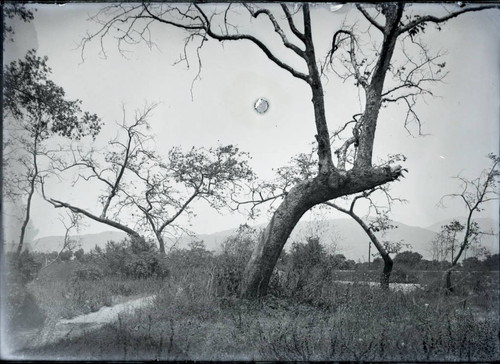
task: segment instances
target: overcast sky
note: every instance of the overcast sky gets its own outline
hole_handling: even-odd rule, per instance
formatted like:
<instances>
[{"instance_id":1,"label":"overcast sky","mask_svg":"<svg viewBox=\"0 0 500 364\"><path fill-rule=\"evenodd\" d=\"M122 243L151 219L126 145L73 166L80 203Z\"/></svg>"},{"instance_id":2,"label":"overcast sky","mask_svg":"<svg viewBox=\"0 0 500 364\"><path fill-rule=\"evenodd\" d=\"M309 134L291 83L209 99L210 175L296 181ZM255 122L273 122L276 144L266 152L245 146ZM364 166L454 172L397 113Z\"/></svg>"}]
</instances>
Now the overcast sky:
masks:
<instances>
[{"instance_id":1,"label":"overcast sky","mask_svg":"<svg viewBox=\"0 0 500 364\"><path fill-rule=\"evenodd\" d=\"M40 56L47 55L53 72L52 79L66 90L68 97L82 99L84 109L98 114L106 124L95 144L104 145L116 132L115 121L121 121L123 104L130 115L146 103L160 102L150 121L158 150L164 153L173 146L215 146L219 143L233 143L251 154L253 168L262 177L271 177L273 168L281 167L295 154L308 151L315 134L313 115L309 92L305 84L271 63L258 48L246 42L220 43L212 40L207 42L201 52L203 67L200 80L194 84L192 100L190 89L196 73L196 59L192 59L190 70L183 64L173 65L182 51L185 35L183 31L160 25L153 26L153 37L158 47L151 50L144 45L129 46L128 59L119 54L112 39L106 39L106 60L99 53L99 46L95 41L85 50L83 63L78 44L87 31L96 25L87 20L89 14L95 13L98 5L80 4L36 5L35 20L30 23L14 22L15 41L5 46L5 63L23 57L28 49L35 48ZM447 51L446 62L449 76L432 90L437 97L422 99L417 109L423 124L424 137L412 136L403 128L404 110L396 107L381 112L375 147L375 159L382 158L389 153L404 153L408 158L404 165L409 171L405 179L393 184L393 194L410 200L408 204L394 207L392 218L407 224L425 227L436 222L465 214L461 205L450 203L446 209L435 207L442 195L457 191L458 185L450 178L459 173L472 178L488 165L486 154L499 151L499 117L500 11L489 11L464 15L445 24L440 32L428 27L425 39L431 49ZM335 129L360 110L359 98L352 88L346 89L340 81L332 77L325 87L327 114L330 129ZM247 221L246 215L224 213L217 214L201 203L197 208L197 217L192 220L193 230L200 233L210 233L235 227ZM328 42L342 20L354 11L349 4L337 12L331 12L327 5L318 5L313 10L313 31L319 43L318 49ZM64 234L64 229L58 218L60 213L37 197L32 216L39 237ZM70 188L68 184L51 186L50 192L59 194L75 204L81 204L97 212L95 185L88 188ZM264 114L256 113L252 105L261 96L270 101L270 110ZM90 233L111 230L108 226L91 223L81 233ZM482 214L498 220L498 205L491 205ZM266 222L265 214L255 222ZM334 213L330 217L344 217Z\"/></svg>"}]
</instances>

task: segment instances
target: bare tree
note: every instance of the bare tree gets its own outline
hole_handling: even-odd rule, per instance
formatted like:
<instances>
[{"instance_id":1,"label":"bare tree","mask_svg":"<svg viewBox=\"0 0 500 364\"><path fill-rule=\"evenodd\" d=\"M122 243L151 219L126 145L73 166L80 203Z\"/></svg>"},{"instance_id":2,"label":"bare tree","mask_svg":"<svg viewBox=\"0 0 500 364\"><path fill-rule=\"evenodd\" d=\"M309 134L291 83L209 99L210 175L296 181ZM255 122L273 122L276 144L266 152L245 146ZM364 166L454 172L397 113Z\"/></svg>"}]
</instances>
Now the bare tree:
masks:
<instances>
[{"instance_id":1,"label":"bare tree","mask_svg":"<svg viewBox=\"0 0 500 364\"><path fill-rule=\"evenodd\" d=\"M378 232L384 232L390 229L397 228L391 221L388 216L392 203L396 200L402 202L406 201L394 198L389 194L388 186L382 185L357 195L351 201L349 208L344 208L335 202L327 201L325 204L352 217L364 231L368 236L371 242L376 248L384 262L384 266L380 281L381 287L385 289L389 289L389 283L393 265L393 261L390 255L391 252L389 244L379 240L375 233ZM370 209L374 209L376 216L374 220L370 221L366 221L361 217L355 213L354 209L357 202L362 199L367 200L370 205ZM374 200L373 195L378 192L382 193L386 198L388 205L385 209L380 207Z\"/></svg>"},{"instance_id":2,"label":"bare tree","mask_svg":"<svg viewBox=\"0 0 500 364\"><path fill-rule=\"evenodd\" d=\"M52 152L45 145L48 139L55 136L60 136L70 139L79 139L88 135L95 137L100 129L101 123L97 115L81 111L81 100L66 100L64 89L49 79L51 71L47 64L47 57L39 57L34 50L30 50L23 60L13 61L4 68L4 115L6 133L3 158L4 164L4 195L19 205L19 199L26 199L26 207L21 228L17 252L18 256L23 249L26 231L30 219L32 201L41 177L50 172L49 163Z\"/></svg>"},{"instance_id":3,"label":"bare tree","mask_svg":"<svg viewBox=\"0 0 500 364\"><path fill-rule=\"evenodd\" d=\"M157 159L155 168L144 168L140 164L132 167L134 174L145 183L144 193L138 197L128 194L126 203L130 203L136 206L143 214L144 220L149 224L159 243L161 252L165 252L165 246L162 236L167 227L173 227L176 220L183 214L191 214L190 204L197 200L203 200L218 212L228 205L231 196L240 189L239 183L253 178L253 173L248 165L247 154L239 151L237 147L230 145L210 149L194 148L186 152L177 147L171 149L168 156L168 165ZM183 190L172 188L176 185L181 185Z\"/></svg>"},{"instance_id":4,"label":"bare tree","mask_svg":"<svg viewBox=\"0 0 500 364\"><path fill-rule=\"evenodd\" d=\"M460 245L458 239L459 234L464 231L465 227L461 222L457 220L453 220L448 224L441 226L441 230L436 236L432 243L433 249L433 255L436 260L449 260L451 264L453 262L457 248Z\"/></svg>"},{"instance_id":5,"label":"bare tree","mask_svg":"<svg viewBox=\"0 0 500 364\"><path fill-rule=\"evenodd\" d=\"M315 175L293 184L274 213L269 224L263 233L247 266L241 294L245 297L254 297L266 294L272 271L291 232L304 213L314 206L339 197L361 192L395 180L402 176L403 169L400 165L372 166L373 149L380 108L385 104L405 103L409 110L405 118L405 127L409 119L415 119L414 101L426 91L424 75L431 73L431 80L440 80L436 72L444 67L444 63L437 63L435 57L427 57L427 50L414 42L429 23L439 25L464 13L493 8L497 5L467 6L458 10L450 8L444 16L414 14L411 10L405 14L405 9L409 7L403 3L382 3L375 6L357 5L365 27L361 32L357 26L346 26L339 29L332 36L331 48L324 58L316 54L310 5L306 3L293 10L285 3L271 9L247 4L240 5L224 4L210 7L198 3L185 5L175 4L141 3L105 6L93 19L101 27L82 41L82 52L88 42L96 38L101 40L108 35L116 38L119 49L123 51L125 46L143 41L152 47L151 24L157 23L186 30L186 47L191 43L195 44L199 68L201 72L200 50L209 38L221 41L244 41L262 51L272 63L306 84L311 92L316 133L318 169ZM349 127L353 137L344 142L340 149L339 160L336 166L332 157L332 143L325 112L325 97L323 89L323 76L332 68L346 70L338 73L346 79L353 78L363 97L363 110ZM275 32L269 36L281 40L283 53L300 60L301 67L290 66L289 57L283 57L256 35L241 32L231 17L240 15L245 11L250 18L270 24ZM423 51L424 61L412 64L413 57L403 44ZM392 59L396 51L410 55L402 65ZM361 36L373 40L372 46L362 48ZM351 155L351 169L343 162Z\"/></svg>"},{"instance_id":6,"label":"bare tree","mask_svg":"<svg viewBox=\"0 0 500 364\"><path fill-rule=\"evenodd\" d=\"M66 251L73 252L78 246L78 242L71 238L71 232L74 228L78 230L79 226L80 216L77 214L70 212L68 215L69 219L69 223L66 223L63 219L59 219L63 225L65 229L65 233L63 241L63 244L61 248L54 259L50 262L46 262L46 265L40 269L44 269L50 266L56 262L60 259L62 253Z\"/></svg>"},{"instance_id":7,"label":"bare tree","mask_svg":"<svg viewBox=\"0 0 500 364\"><path fill-rule=\"evenodd\" d=\"M143 238L150 231L158 242L160 251L165 254L165 235L168 227L174 235L176 231L187 232L186 228L176 222L180 216L191 215L191 204L198 200L203 200L216 210L223 209L230 200L230 195L237 192L240 182L254 178L248 163L247 154L231 145L208 149L196 148L184 151L177 147L170 149L167 157L163 158L155 152L151 144L152 138L146 133L149 128L148 119L156 105L151 105L136 113L133 124L127 124L125 114L122 122L119 126L124 136L113 139L105 151L92 150L85 152L79 147L74 148L71 160L62 162L54 168L62 172L77 169L75 184L78 180L95 181L105 187L99 197L102 207L100 213L93 213L88 209L54 198L46 197L55 208L65 208L98 222L121 230L132 236ZM100 160L98 156L104 156L104 160Z\"/></svg>"},{"instance_id":8,"label":"bare tree","mask_svg":"<svg viewBox=\"0 0 500 364\"><path fill-rule=\"evenodd\" d=\"M443 227L443 231L450 237L451 241L449 245L449 250L451 254L451 266L447 270L445 274L446 280L446 288L448 292L453 292L453 287L451 279L452 273L459 261L463 253L483 234L488 233L481 230L478 223L474 221L474 215L481 211L484 205L493 201L499 200L499 193L498 186L500 175L500 171L499 167L500 161L500 157L493 154L488 154L491 164L489 168L482 171L479 177L474 179L470 179L460 176L454 177L460 181L461 187L461 192L445 195L439 203L444 204L444 200L448 198L457 198L462 201L467 213L467 217L464 225L457 221L454 221ZM463 231L463 236L459 242L456 237L457 233Z\"/></svg>"},{"instance_id":9,"label":"bare tree","mask_svg":"<svg viewBox=\"0 0 500 364\"><path fill-rule=\"evenodd\" d=\"M126 172L131 160L141 158L145 138L141 128L145 128L147 124L147 118L155 106L147 107L141 112L137 112L133 123L127 126L125 109L122 123L118 125L125 135L122 139L117 137L109 142L109 147L105 150L99 151L91 148L85 152L81 146L72 147L71 153L66 153L68 158L60 158L52 163L52 168L58 171L60 175L69 170L77 170L73 186L81 180L90 181L101 184L105 188L98 197L102 207L100 212L95 213L86 208L81 207L47 196L43 190L45 199L56 208L65 208L76 214L83 215L90 219L123 231L129 235L138 238L143 238L141 233L129 223L122 221L119 208L110 213L111 207L119 206L122 196L122 191L126 182ZM104 155L104 160L98 157Z\"/></svg>"}]
</instances>

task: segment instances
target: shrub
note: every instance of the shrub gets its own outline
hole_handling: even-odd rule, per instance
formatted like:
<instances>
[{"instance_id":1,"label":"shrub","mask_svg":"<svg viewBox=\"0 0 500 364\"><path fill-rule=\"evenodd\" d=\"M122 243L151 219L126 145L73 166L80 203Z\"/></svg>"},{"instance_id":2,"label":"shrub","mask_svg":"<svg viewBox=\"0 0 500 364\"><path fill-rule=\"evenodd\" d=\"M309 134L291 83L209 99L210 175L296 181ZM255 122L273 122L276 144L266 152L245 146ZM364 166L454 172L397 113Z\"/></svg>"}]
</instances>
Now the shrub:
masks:
<instances>
[{"instance_id":1,"label":"shrub","mask_svg":"<svg viewBox=\"0 0 500 364\"><path fill-rule=\"evenodd\" d=\"M75 259L81 262L85 262L86 259L84 251L81 247L80 249L74 252L74 255Z\"/></svg>"},{"instance_id":2,"label":"shrub","mask_svg":"<svg viewBox=\"0 0 500 364\"><path fill-rule=\"evenodd\" d=\"M46 316L39 306L33 294L28 290L27 285L36 278L41 268L42 264L36 261L34 256L29 251L25 250L18 256L13 253L7 255L7 267L6 292L7 296L6 303L6 315L8 327L13 330L32 328L41 326L45 320Z\"/></svg>"},{"instance_id":3,"label":"shrub","mask_svg":"<svg viewBox=\"0 0 500 364\"><path fill-rule=\"evenodd\" d=\"M80 268L74 271L72 275L72 280L74 281L78 281L87 280L94 281L103 278L104 274L102 270L98 267L94 266L89 266L81 268Z\"/></svg>"},{"instance_id":4,"label":"shrub","mask_svg":"<svg viewBox=\"0 0 500 364\"><path fill-rule=\"evenodd\" d=\"M16 282L9 282L7 285L7 290L6 311L7 323L10 330L17 330L34 328L42 326L46 318L45 313L40 308L33 294L27 289L26 285Z\"/></svg>"},{"instance_id":5,"label":"shrub","mask_svg":"<svg viewBox=\"0 0 500 364\"><path fill-rule=\"evenodd\" d=\"M100 266L104 275L112 276L116 275L135 279L156 278L164 278L168 276L169 272L166 259L164 255L158 252L154 244L135 237L130 237L118 243L112 241L108 242L104 250L100 249L95 249L91 254L93 262Z\"/></svg>"},{"instance_id":6,"label":"shrub","mask_svg":"<svg viewBox=\"0 0 500 364\"><path fill-rule=\"evenodd\" d=\"M211 271L212 277L212 289L214 294L219 297L234 296L238 296L243 277L245 266L244 262L242 265L242 259L243 258L227 254L223 254L215 258L215 263Z\"/></svg>"},{"instance_id":7,"label":"shrub","mask_svg":"<svg viewBox=\"0 0 500 364\"><path fill-rule=\"evenodd\" d=\"M390 281L394 283L417 283L418 279L417 275L413 272L401 267L397 267L393 269L393 270L390 277Z\"/></svg>"},{"instance_id":8,"label":"shrub","mask_svg":"<svg viewBox=\"0 0 500 364\"><path fill-rule=\"evenodd\" d=\"M222 244L223 253L215 257L205 255L205 261L210 262L209 267L210 274L209 285L212 294L219 297L236 296L239 294L245 268L247 263L250 258L257 239L257 231L245 224L240 226L236 232L225 240Z\"/></svg>"},{"instance_id":9,"label":"shrub","mask_svg":"<svg viewBox=\"0 0 500 364\"><path fill-rule=\"evenodd\" d=\"M65 261L70 261L73 256L73 252L70 250L63 250L59 255L59 260L64 262Z\"/></svg>"},{"instance_id":10,"label":"shrub","mask_svg":"<svg viewBox=\"0 0 500 364\"><path fill-rule=\"evenodd\" d=\"M64 295L65 300L66 298L65 307L66 311L62 313L63 317L68 318L74 317L75 315L88 313L97 311L104 306L112 306L112 296L110 291L104 286L94 286L95 282L81 281L77 281L67 284Z\"/></svg>"},{"instance_id":11,"label":"shrub","mask_svg":"<svg viewBox=\"0 0 500 364\"><path fill-rule=\"evenodd\" d=\"M8 269L9 279L11 280L20 282L22 284L26 284L30 282L35 279L42 266L42 264L36 260L33 254L26 250L18 256L14 253L8 254L6 258L8 263Z\"/></svg>"},{"instance_id":12,"label":"shrub","mask_svg":"<svg viewBox=\"0 0 500 364\"><path fill-rule=\"evenodd\" d=\"M414 268L420 263L422 259L422 255L416 252L408 251L404 251L399 253L394 257L393 262L394 260L394 265L401 264Z\"/></svg>"}]
</instances>

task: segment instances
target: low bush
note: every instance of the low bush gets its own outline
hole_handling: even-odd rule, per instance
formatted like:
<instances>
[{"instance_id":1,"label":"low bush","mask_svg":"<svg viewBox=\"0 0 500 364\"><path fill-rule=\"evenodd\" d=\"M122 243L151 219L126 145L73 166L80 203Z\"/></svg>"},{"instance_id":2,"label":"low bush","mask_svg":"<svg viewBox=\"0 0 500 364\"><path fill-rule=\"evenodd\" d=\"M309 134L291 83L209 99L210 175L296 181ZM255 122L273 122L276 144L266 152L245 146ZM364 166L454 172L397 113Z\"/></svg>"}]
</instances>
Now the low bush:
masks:
<instances>
[{"instance_id":1,"label":"low bush","mask_svg":"<svg viewBox=\"0 0 500 364\"><path fill-rule=\"evenodd\" d=\"M107 243L105 249L97 249L92 252L90 261L101 269L104 275L109 276L121 276L134 279L139 279L152 278L154 279L167 277L169 273L167 262L165 256L159 252L153 243L134 237L130 237L121 242L117 243L111 241Z\"/></svg>"},{"instance_id":2,"label":"low bush","mask_svg":"<svg viewBox=\"0 0 500 364\"><path fill-rule=\"evenodd\" d=\"M210 271L210 275L211 281L210 281L212 292L215 296L222 297L232 296L235 297L239 294L243 277L245 266L246 265L241 262L243 258L226 254L222 254L214 259L214 262Z\"/></svg>"},{"instance_id":3,"label":"low bush","mask_svg":"<svg viewBox=\"0 0 500 364\"><path fill-rule=\"evenodd\" d=\"M390 277L390 282L397 283L418 283L419 281L417 275L413 272L409 270L404 268L397 267L393 269L393 270Z\"/></svg>"},{"instance_id":4,"label":"low bush","mask_svg":"<svg viewBox=\"0 0 500 364\"><path fill-rule=\"evenodd\" d=\"M96 266L85 266L75 270L72 275L72 281L83 281L85 280L94 281L102 279L104 276L103 270Z\"/></svg>"},{"instance_id":5,"label":"low bush","mask_svg":"<svg viewBox=\"0 0 500 364\"><path fill-rule=\"evenodd\" d=\"M24 250L19 256L14 253L9 253L6 257L8 277L9 280L18 282L24 285L30 282L37 277L39 272L42 267L42 264L36 260L34 255L30 252L28 250Z\"/></svg>"},{"instance_id":6,"label":"low bush","mask_svg":"<svg viewBox=\"0 0 500 364\"><path fill-rule=\"evenodd\" d=\"M122 315L119 321L103 328L92 335L65 341L40 349L32 355L44 353L62 358L75 358L76 352L86 359L99 358L109 360L194 360L325 361L492 361L500 355L500 347L497 336L498 317L486 320L473 309L463 308L462 300L419 291L408 294L386 291L361 285L346 285L337 287L322 298L330 300L330 305L322 308L290 298L285 299L268 296L258 301L249 301L232 297L216 298L206 289L207 277L200 274L194 274L182 282L167 279L167 284L152 306L137 311L131 315Z\"/></svg>"}]
</instances>

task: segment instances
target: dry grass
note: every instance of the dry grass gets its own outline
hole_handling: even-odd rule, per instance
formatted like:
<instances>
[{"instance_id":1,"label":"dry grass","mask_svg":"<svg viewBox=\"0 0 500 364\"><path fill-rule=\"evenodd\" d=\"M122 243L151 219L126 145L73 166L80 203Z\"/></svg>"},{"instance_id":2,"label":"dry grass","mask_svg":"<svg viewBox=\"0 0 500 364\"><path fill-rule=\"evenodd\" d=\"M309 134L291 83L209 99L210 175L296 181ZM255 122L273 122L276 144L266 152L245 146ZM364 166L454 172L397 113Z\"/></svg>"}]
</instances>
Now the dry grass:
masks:
<instances>
[{"instance_id":1,"label":"dry grass","mask_svg":"<svg viewBox=\"0 0 500 364\"><path fill-rule=\"evenodd\" d=\"M498 292L493 290L483 297L445 296L433 290L408 293L388 292L362 285L348 285L316 284L307 292L321 299L300 301L295 298L278 298L271 296L256 302L227 297L216 297L210 288L208 271L201 269L169 278L160 290L153 306L136 311L134 315L123 315L118 322L108 325L89 335L26 351L27 357L47 359L55 357L68 359L149 360L278 360L423 361L492 361L500 356L498 337ZM482 299L482 306L473 303Z\"/></svg>"},{"instance_id":2,"label":"dry grass","mask_svg":"<svg viewBox=\"0 0 500 364\"><path fill-rule=\"evenodd\" d=\"M109 306L133 298L151 294L160 290L163 284L163 280L145 279L131 279L116 277L108 277L97 280L75 280L73 273L82 266L79 262L72 261L52 265L41 273L37 279L28 285L29 290L33 293L40 307L50 319L55 320L62 318L66 319L96 311L105 306Z\"/></svg>"}]
</instances>

